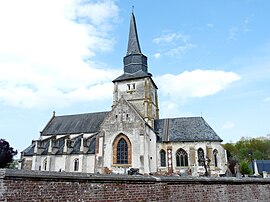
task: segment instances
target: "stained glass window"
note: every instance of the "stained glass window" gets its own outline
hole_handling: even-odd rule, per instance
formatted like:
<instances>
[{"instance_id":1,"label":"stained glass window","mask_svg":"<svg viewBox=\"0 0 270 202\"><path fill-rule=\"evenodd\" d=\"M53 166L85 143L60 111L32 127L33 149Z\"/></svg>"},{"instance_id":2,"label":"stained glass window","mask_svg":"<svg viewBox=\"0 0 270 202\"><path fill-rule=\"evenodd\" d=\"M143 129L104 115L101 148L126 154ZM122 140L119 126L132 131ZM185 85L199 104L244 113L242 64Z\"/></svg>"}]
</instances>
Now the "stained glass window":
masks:
<instances>
[{"instance_id":1,"label":"stained glass window","mask_svg":"<svg viewBox=\"0 0 270 202\"><path fill-rule=\"evenodd\" d=\"M117 146L117 164L128 164L128 146L126 141L122 138L121 138L118 143Z\"/></svg>"},{"instance_id":2,"label":"stained glass window","mask_svg":"<svg viewBox=\"0 0 270 202\"><path fill-rule=\"evenodd\" d=\"M179 149L176 154L176 165L179 166L188 166L188 156L185 150L181 149Z\"/></svg>"}]
</instances>

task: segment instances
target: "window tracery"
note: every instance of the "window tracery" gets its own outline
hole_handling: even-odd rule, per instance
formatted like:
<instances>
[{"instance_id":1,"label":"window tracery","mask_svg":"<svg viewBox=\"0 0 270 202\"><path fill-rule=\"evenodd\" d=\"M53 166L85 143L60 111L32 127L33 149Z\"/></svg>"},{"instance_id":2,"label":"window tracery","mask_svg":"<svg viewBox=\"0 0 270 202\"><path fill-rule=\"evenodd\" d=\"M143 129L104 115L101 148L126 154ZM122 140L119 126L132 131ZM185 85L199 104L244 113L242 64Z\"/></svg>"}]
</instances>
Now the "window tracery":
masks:
<instances>
[{"instance_id":1,"label":"window tracery","mask_svg":"<svg viewBox=\"0 0 270 202\"><path fill-rule=\"evenodd\" d=\"M179 149L176 154L176 166L188 166L188 155L186 151L182 149Z\"/></svg>"}]
</instances>

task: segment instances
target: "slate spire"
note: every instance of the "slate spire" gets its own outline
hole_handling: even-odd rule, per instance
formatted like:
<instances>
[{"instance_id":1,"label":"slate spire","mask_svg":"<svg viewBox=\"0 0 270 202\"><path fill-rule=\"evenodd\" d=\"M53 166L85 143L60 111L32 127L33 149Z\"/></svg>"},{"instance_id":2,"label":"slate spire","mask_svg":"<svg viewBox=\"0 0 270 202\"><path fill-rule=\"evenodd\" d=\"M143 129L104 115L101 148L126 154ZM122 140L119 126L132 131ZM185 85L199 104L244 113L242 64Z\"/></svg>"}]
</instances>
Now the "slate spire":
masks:
<instances>
[{"instance_id":1,"label":"slate spire","mask_svg":"<svg viewBox=\"0 0 270 202\"><path fill-rule=\"evenodd\" d=\"M132 11L130 22L130 27L128 43L127 55L134 54L132 53L141 54L141 51L138 37L136 25L135 17L133 12Z\"/></svg>"},{"instance_id":2,"label":"slate spire","mask_svg":"<svg viewBox=\"0 0 270 202\"><path fill-rule=\"evenodd\" d=\"M139 72L143 72L147 74L148 74L147 59L148 58L141 53L141 51L138 36L135 17L133 10L131 14L130 25L127 53L123 60L124 64L124 73L131 74L137 73Z\"/></svg>"}]
</instances>

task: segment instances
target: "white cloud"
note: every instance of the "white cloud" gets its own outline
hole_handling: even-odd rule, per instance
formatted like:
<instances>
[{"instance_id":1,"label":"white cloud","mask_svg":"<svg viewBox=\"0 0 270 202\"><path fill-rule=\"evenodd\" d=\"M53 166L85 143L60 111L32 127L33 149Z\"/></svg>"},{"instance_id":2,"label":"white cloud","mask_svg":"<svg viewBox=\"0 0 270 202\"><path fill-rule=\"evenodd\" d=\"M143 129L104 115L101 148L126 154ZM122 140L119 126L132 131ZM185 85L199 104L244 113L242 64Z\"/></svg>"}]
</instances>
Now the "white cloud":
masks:
<instances>
[{"instance_id":1,"label":"white cloud","mask_svg":"<svg viewBox=\"0 0 270 202\"><path fill-rule=\"evenodd\" d=\"M205 25L208 27L211 28L215 27L214 26L214 24L210 23L209 23Z\"/></svg>"},{"instance_id":2,"label":"white cloud","mask_svg":"<svg viewBox=\"0 0 270 202\"><path fill-rule=\"evenodd\" d=\"M184 44L186 45L176 47L171 49L164 53L164 55L166 55L171 57L175 57L180 56L184 54L190 49L194 47L194 45L192 44Z\"/></svg>"},{"instance_id":3,"label":"white cloud","mask_svg":"<svg viewBox=\"0 0 270 202\"><path fill-rule=\"evenodd\" d=\"M270 97L267 97L263 99L263 102L270 102Z\"/></svg>"},{"instance_id":4,"label":"white cloud","mask_svg":"<svg viewBox=\"0 0 270 202\"><path fill-rule=\"evenodd\" d=\"M230 129L234 127L235 125L233 122L229 121L223 125L222 128L223 129Z\"/></svg>"},{"instance_id":5,"label":"white cloud","mask_svg":"<svg viewBox=\"0 0 270 202\"><path fill-rule=\"evenodd\" d=\"M187 41L189 37L189 36L178 33L170 33L163 35L154 39L153 42L157 44L163 45L167 45L169 43L174 43L179 40L184 42L188 42Z\"/></svg>"},{"instance_id":6,"label":"white cloud","mask_svg":"<svg viewBox=\"0 0 270 202\"><path fill-rule=\"evenodd\" d=\"M118 20L118 8L115 3L111 0L98 1L94 3L89 1L75 0L27 0L23 1L17 0L5 0L0 2L0 23L1 27L0 40L0 67L1 71L0 78L0 102L8 105L31 108L34 107L44 107L52 105L64 106L62 104L68 105L75 102L88 101L109 98L112 87L110 81L117 76L119 72L107 68L102 64L95 63L92 58L98 52L109 51L113 49L114 42L113 37L108 34L112 27L113 23Z\"/></svg>"},{"instance_id":7,"label":"white cloud","mask_svg":"<svg viewBox=\"0 0 270 202\"><path fill-rule=\"evenodd\" d=\"M176 100L180 100L184 101L188 98L192 98L201 97L212 95L217 93L227 88L231 83L240 79L240 76L235 73L231 72L220 71L212 70L202 70L198 69L193 71L186 71L182 73L177 75L167 74L157 77L157 81L160 91L163 96L168 96L169 99Z\"/></svg>"},{"instance_id":8,"label":"white cloud","mask_svg":"<svg viewBox=\"0 0 270 202\"><path fill-rule=\"evenodd\" d=\"M236 36L239 31L239 28L235 26L234 26L230 28L228 32L229 32L229 34L228 39L231 40L237 40Z\"/></svg>"},{"instance_id":9,"label":"white cloud","mask_svg":"<svg viewBox=\"0 0 270 202\"><path fill-rule=\"evenodd\" d=\"M155 58L157 59L161 57L163 55L171 57L180 57L184 54L190 49L194 47L195 47L195 45L189 42L189 36L184 34L178 33L166 33L159 37L156 37L153 41L158 47L160 49L158 53L158 57L157 58L155 53Z\"/></svg>"},{"instance_id":10,"label":"white cloud","mask_svg":"<svg viewBox=\"0 0 270 202\"><path fill-rule=\"evenodd\" d=\"M156 53L155 55L154 53L154 57L157 59L158 59L162 56L161 55L160 53Z\"/></svg>"},{"instance_id":11,"label":"white cloud","mask_svg":"<svg viewBox=\"0 0 270 202\"><path fill-rule=\"evenodd\" d=\"M167 74L160 76L156 77L156 81L159 88L159 97L161 113L162 117L174 116L185 115L190 116L194 116L194 114L187 113L180 110L182 105L186 103L187 99L198 98L213 95L229 87L229 85L236 81L240 79L240 76L235 73L231 72L220 71L212 70L198 70L191 71L186 71L182 73L177 75Z\"/></svg>"}]
</instances>

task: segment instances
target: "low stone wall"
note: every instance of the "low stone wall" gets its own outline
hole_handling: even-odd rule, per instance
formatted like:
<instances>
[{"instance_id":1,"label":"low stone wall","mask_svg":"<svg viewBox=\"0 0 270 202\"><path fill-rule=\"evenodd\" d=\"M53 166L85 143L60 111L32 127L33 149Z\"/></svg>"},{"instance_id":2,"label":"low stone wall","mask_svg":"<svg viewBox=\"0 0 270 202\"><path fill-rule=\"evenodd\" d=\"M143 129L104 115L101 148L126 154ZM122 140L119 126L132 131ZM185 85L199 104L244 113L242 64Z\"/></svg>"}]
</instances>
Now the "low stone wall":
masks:
<instances>
[{"instance_id":1,"label":"low stone wall","mask_svg":"<svg viewBox=\"0 0 270 202\"><path fill-rule=\"evenodd\" d=\"M68 173L52 172L13 170L4 169L0 171L0 201L62 201L140 201L224 201L270 201L270 179L256 178L209 178L177 177L136 176L116 175L103 175L80 173Z\"/></svg>"}]
</instances>

